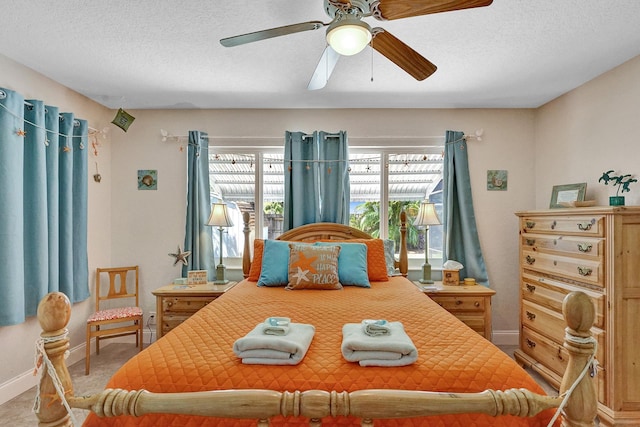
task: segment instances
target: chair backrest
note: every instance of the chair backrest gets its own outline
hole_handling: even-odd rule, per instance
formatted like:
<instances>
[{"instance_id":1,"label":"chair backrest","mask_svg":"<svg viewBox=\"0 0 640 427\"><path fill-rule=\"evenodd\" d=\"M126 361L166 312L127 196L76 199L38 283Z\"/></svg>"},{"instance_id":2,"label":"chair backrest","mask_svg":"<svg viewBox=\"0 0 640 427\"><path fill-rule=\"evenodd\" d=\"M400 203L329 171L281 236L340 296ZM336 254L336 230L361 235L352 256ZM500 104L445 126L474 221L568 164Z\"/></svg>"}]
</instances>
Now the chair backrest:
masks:
<instances>
[{"instance_id":1,"label":"chair backrest","mask_svg":"<svg viewBox=\"0 0 640 427\"><path fill-rule=\"evenodd\" d=\"M138 293L139 289L139 267L135 266L106 268L96 268L96 311L99 311L101 303L108 300L127 299L135 300L135 306L139 305ZM102 275L109 277L107 289L106 283L101 280ZM133 276L133 284L128 280L129 276ZM104 289L101 283L105 283ZM132 305L130 301L127 305Z\"/></svg>"}]
</instances>

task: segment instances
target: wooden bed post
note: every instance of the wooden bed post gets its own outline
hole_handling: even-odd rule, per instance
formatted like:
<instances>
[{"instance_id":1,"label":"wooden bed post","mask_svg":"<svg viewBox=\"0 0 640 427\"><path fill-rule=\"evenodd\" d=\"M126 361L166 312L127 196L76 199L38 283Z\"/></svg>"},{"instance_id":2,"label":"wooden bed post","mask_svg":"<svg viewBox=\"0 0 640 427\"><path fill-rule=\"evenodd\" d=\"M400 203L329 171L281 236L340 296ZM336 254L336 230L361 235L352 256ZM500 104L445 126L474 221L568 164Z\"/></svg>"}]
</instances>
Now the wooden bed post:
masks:
<instances>
[{"instance_id":1,"label":"wooden bed post","mask_svg":"<svg viewBox=\"0 0 640 427\"><path fill-rule=\"evenodd\" d=\"M567 325L564 346L570 354L569 362L561 383L560 394L566 392L578 378L588 363L595 349L595 341L591 335L590 329L593 324L595 316L595 309L591 299L583 292L572 292L566 296L563 302L563 312ZM592 376L588 372L579 383L571 395L564 411L562 427L580 427L595 426L595 418L597 414L597 395Z\"/></svg>"},{"instance_id":2,"label":"wooden bed post","mask_svg":"<svg viewBox=\"0 0 640 427\"><path fill-rule=\"evenodd\" d=\"M44 341L44 351L55 371L66 396L70 396L74 393L70 376L64 360L65 354L69 347L69 343L67 326L71 316L71 305L66 295L60 292L48 293L40 302L37 311L38 320L43 331L40 335ZM39 385L39 410L36 414L40 426L55 427L63 427L72 426L72 420L61 400L49 371L49 366L40 354L38 364L43 364L41 377Z\"/></svg>"},{"instance_id":3,"label":"wooden bed post","mask_svg":"<svg viewBox=\"0 0 640 427\"><path fill-rule=\"evenodd\" d=\"M400 246L399 265L399 269L402 275L406 277L408 273L408 260L407 245L406 236L407 228L406 224L407 220L407 215L405 211L401 211L400 216Z\"/></svg>"},{"instance_id":4,"label":"wooden bed post","mask_svg":"<svg viewBox=\"0 0 640 427\"><path fill-rule=\"evenodd\" d=\"M251 230L249 225L250 221L250 214L247 212L243 212L243 223L244 225L243 229L244 239L243 262L242 260L243 277L246 279L249 275L251 264L250 241L250 234Z\"/></svg>"}]
</instances>

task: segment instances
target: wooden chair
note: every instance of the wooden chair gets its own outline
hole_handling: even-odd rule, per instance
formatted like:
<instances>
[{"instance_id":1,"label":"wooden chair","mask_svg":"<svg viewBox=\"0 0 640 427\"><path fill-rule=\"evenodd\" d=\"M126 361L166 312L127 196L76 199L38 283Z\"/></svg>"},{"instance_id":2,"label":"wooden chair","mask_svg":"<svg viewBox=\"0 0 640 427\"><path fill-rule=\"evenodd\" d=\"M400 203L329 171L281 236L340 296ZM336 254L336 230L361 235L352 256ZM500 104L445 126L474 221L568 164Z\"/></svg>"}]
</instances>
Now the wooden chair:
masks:
<instances>
[{"instance_id":1,"label":"wooden chair","mask_svg":"<svg viewBox=\"0 0 640 427\"><path fill-rule=\"evenodd\" d=\"M88 375L90 371L90 361L91 339L95 336L96 354L99 354L100 340L136 334L136 344L141 352L143 345L143 312L139 305L138 295L139 285L139 266L129 266L131 267L96 268L96 312L87 319L85 374ZM109 274L108 289L101 289L101 277L105 273ZM135 276L135 284L127 287L127 276ZM111 327L102 328L110 324Z\"/></svg>"}]
</instances>

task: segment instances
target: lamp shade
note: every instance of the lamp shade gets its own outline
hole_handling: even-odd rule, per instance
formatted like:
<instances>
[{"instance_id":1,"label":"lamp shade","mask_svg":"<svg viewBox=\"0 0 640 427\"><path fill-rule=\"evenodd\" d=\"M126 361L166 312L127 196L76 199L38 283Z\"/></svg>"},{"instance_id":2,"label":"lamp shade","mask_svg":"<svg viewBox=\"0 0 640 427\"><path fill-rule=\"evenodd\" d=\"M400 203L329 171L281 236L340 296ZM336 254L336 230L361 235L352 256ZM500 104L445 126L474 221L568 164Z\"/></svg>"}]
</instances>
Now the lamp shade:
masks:
<instances>
[{"instance_id":1,"label":"lamp shade","mask_svg":"<svg viewBox=\"0 0 640 427\"><path fill-rule=\"evenodd\" d=\"M435 209L435 204L426 200L421 203L418 214L414 220L413 225L420 227L422 226L437 225L441 224L440 220Z\"/></svg>"},{"instance_id":2,"label":"lamp shade","mask_svg":"<svg viewBox=\"0 0 640 427\"><path fill-rule=\"evenodd\" d=\"M211 226L226 227L230 227L234 225L229 215L226 203L213 203L210 216L207 222L207 225Z\"/></svg>"},{"instance_id":3,"label":"lamp shade","mask_svg":"<svg viewBox=\"0 0 640 427\"><path fill-rule=\"evenodd\" d=\"M328 27L326 35L327 42L331 48L341 55L348 56L356 54L362 51L371 40L372 36L368 24L357 19L345 18L344 20L338 21Z\"/></svg>"}]
</instances>

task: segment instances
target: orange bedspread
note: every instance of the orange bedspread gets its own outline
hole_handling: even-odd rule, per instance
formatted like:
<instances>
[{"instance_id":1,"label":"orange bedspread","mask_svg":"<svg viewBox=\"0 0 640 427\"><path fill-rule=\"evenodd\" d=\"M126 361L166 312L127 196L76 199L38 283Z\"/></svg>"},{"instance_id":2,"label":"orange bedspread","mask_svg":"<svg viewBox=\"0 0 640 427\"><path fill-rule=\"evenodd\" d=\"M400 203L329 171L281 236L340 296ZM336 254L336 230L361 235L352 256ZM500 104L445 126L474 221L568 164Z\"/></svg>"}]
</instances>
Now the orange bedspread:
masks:
<instances>
[{"instance_id":1,"label":"orange bedspread","mask_svg":"<svg viewBox=\"0 0 640 427\"><path fill-rule=\"evenodd\" d=\"M126 363L108 383L107 388L143 389L155 392L176 392L247 388L271 389L285 391L314 389L348 391L370 388L390 388L461 392L478 392L489 388L499 390L522 387L544 394L532 378L505 354L424 295L408 280L397 276L388 282L374 282L371 289L348 287L342 290L304 290L288 291L283 288L258 288L254 282L244 281ZM365 367L344 360L340 350L342 324L355 323L368 318L402 321L408 334L419 350L418 362L413 365L393 368ZM243 365L232 351L233 342L244 335L269 316L286 316L299 323L310 323L316 326L316 333L308 352L301 364L294 366ZM545 426L552 414L548 412L533 419L525 419L508 416L494 418L476 414L435 417L407 420L378 420L376 426ZM255 425L255 420L224 420L213 418L159 415L102 419L91 413L84 426L242 426ZM358 425L358 421L350 418L323 419L323 425ZM272 419L272 426L304 425L301 419Z\"/></svg>"}]
</instances>

